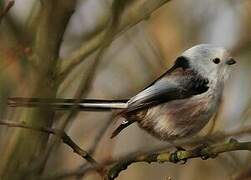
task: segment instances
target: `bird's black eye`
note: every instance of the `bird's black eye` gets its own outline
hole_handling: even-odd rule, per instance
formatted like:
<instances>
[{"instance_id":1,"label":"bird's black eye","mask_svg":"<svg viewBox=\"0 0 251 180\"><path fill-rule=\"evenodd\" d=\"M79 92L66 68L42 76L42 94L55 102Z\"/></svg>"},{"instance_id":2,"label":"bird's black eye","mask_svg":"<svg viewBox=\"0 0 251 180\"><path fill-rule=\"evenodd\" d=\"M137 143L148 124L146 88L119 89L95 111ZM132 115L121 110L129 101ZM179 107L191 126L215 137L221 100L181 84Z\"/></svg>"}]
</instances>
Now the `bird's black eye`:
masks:
<instances>
[{"instance_id":1,"label":"bird's black eye","mask_svg":"<svg viewBox=\"0 0 251 180\"><path fill-rule=\"evenodd\" d=\"M218 58L214 58L213 61L215 64L219 64L220 63L220 59Z\"/></svg>"}]
</instances>

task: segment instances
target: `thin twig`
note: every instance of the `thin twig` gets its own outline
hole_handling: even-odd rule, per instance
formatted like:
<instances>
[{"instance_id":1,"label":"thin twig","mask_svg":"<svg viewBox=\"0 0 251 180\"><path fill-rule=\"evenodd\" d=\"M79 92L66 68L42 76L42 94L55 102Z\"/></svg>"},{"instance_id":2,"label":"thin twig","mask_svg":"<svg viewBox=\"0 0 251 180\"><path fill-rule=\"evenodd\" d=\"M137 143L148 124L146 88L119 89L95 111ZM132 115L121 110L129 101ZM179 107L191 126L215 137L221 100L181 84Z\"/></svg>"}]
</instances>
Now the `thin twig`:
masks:
<instances>
[{"instance_id":1,"label":"thin twig","mask_svg":"<svg viewBox=\"0 0 251 180\"><path fill-rule=\"evenodd\" d=\"M107 130L110 126L113 118L111 117L103 126L103 128L102 126L94 139L93 143L89 149L88 151L90 155L93 155L95 152L99 144L102 139L103 136ZM85 163L81 165L78 168L79 171L83 171L82 170L87 168L88 166L89 168L89 164ZM76 180L78 180L82 179L85 174L86 173L83 173L79 174L76 178Z\"/></svg>"},{"instance_id":2,"label":"thin twig","mask_svg":"<svg viewBox=\"0 0 251 180\"><path fill-rule=\"evenodd\" d=\"M67 134L67 133L62 130L55 129L51 128L43 127L35 127L28 125L27 125L24 123L8 121L2 121L1 119L0 124L1 125L5 125L9 127L15 127L24 128L26 129L38 131L54 135L61 139L62 139L63 142L70 147L71 147L74 152L86 160L95 167L99 167L99 165L96 160L92 158L89 154L75 143Z\"/></svg>"},{"instance_id":3,"label":"thin twig","mask_svg":"<svg viewBox=\"0 0 251 180\"><path fill-rule=\"evenodd\" d=\"M2 11L0 11L0 24L1 22L1 21L5 15L9 12L10 8L13 7L13 6L15 2L13 1L9 1Z\"/></svg>"},{"instance_id":4,"label":"thin twig","mask_svg":"<svg viewBox=\"0 0 251 180\"><path fill-rule=\"evenodd\" d=\"M151 1L147 0L142 2L136 3L132 5L133 7L126 8L125 13L123 13L123 17L121 19L120 25L118 28L118 30L114 36L111 40L111 42L117 38L126 31L140 22L148 18L151 14L162 6L166 3L170 1L171 0L159 0ZM106 38L107 32L105 28L103 31L102 31L94 37L87 42L82 45L78 50L73 53L71 57L67 59L62 61L62 66L61 64L59 76L63 79L78 65L88 56L92 53L96 51L102 44L105 38Z\"/></svg>"}]
</instances>

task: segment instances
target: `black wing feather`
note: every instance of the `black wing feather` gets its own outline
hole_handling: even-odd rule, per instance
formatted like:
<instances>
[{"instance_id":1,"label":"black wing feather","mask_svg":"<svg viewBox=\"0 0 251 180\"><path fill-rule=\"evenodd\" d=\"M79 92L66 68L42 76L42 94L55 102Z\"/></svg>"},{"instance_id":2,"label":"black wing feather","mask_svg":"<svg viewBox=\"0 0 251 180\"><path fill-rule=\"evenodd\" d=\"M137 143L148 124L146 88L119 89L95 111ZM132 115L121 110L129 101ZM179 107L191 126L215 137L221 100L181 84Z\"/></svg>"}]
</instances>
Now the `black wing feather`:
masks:
<instances>
[{"instance_id":1,"label":"black wing feather","mask_svg":"<svg viewBox=\"0 0 251 180\"><path fill-rule=\"evenodd\" d=\"M176 76L170 77L172 76L161 77L163 78L157 81L151 86L147 88L132 98L128 101L128 107L122 112L127 113L128 113L136 111L142 109L147 108L166 102L178 99L182 99L191 97L191 96L200 94L206 92L208 89L208 80L195 73L191 73L190 75Z\"/></svg>"}]
</instances>

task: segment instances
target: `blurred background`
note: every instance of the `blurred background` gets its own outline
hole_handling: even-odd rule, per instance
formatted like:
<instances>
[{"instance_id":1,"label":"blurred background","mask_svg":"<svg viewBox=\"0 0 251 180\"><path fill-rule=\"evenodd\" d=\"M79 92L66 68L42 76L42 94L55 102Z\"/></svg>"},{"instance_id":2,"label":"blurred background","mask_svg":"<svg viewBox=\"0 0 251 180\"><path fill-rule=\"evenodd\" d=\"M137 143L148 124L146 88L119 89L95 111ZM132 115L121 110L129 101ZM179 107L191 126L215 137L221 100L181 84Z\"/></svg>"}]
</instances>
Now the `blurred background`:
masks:
<instances>
[{"instance_id":1,"label":"blurred background","mask_svg":"<svg viewBox=\"0 0 251 180\"><path fill-rule=\"evenodd\" d=\"M171 66L177 56L186 49L197 44L210 43L225 47L229 50L238 62L225 88L224 100L213 130L214 132L222 130L226 131L249 125L251 120L251 23L251 2L247 0L174 0L165 3L148 17L129 28L121 28L124 22L129 23L138 14L147 12L154 3L146 3L141 7L137 9L137 1L128 1L123 8L123 13L114 16L115 12L112 0L77 0L74 13L73 13L66 28L59 50L59 64L70 63L73 54L89 44L99 37L105 27L108 31L106 41L110 43L110 36L114 39L102 52L97 49L82 58L81 63L77 64L67 76L61 81L56 93L57 97L70 98L126 99L136 94ZM33 76L36 72L36 68L41 68L33 60L35 54L32 48L33 38L30 32L36 31L35 22L43 17L36 16L41 7L40 1L34 0L15 0L15 4L3 19L0 25L0 115L1 119L17 121L24 108L6 108L7 97L14 96L26 97L31 87ZM130 126L115 138L110 140L111 133L117 124L113 121L113 113L95 112L57 111L53 119L53 127L64 129L78 145L87 150L99 161L104 161L119 157L135 151L142 151L167 144L152 137L135 125ZM179 165L167 163L159 164L136 163L121 173L118 179L123 180L127 179L196 180L202 179L207 180L220 180L235 179L239 174L251 169L249 162L251 154L244 152L233 152L223 154L214 159L203 161L199 159L190 160L184 165ZM67 146L54 137L50 137L46 151L47 152L41 174L45 176L49 174L62 175L59 179L76 179L75 175L70 174L78 169L86 167L86 163ZM0 151L4 158L11 145L11 136L14 130L6 127L0 127ZM80 179L99 179L101 178L95 172L76 177ZM4 6L8 1L2 0L0 4ZM244 137L240 140L247 140L251 137ZM136 0L144 2L148 0ZM0 162L1 167L5 166ZM120 33L115 33L118 29Z\"/></svg>"}]
</instances>

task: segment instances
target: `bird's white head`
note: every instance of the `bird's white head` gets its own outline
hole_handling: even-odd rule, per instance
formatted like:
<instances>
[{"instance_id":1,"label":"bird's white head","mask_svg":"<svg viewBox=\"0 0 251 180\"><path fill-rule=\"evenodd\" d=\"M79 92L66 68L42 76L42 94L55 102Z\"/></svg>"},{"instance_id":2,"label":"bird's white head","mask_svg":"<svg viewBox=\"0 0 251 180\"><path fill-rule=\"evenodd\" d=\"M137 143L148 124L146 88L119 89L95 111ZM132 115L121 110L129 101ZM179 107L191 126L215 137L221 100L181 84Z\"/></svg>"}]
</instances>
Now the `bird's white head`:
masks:
<instances>
[{"instance_id":1,"label":"bird's white head","mask_svg":"<svg viewBox=\"0 0 251 180\"><path fill-rule=\"evenodd\" d=\"M218 47L210 44L201 44L193 47L185 51L182 55L182 57L186 58L190 67L202 76L207 78L212 82L219 82L223 81L227 79L231 71L231 65L235 64L236 62L230 55L230 54L226 49L222 47Z\"/></svg>"}]
</instances>

